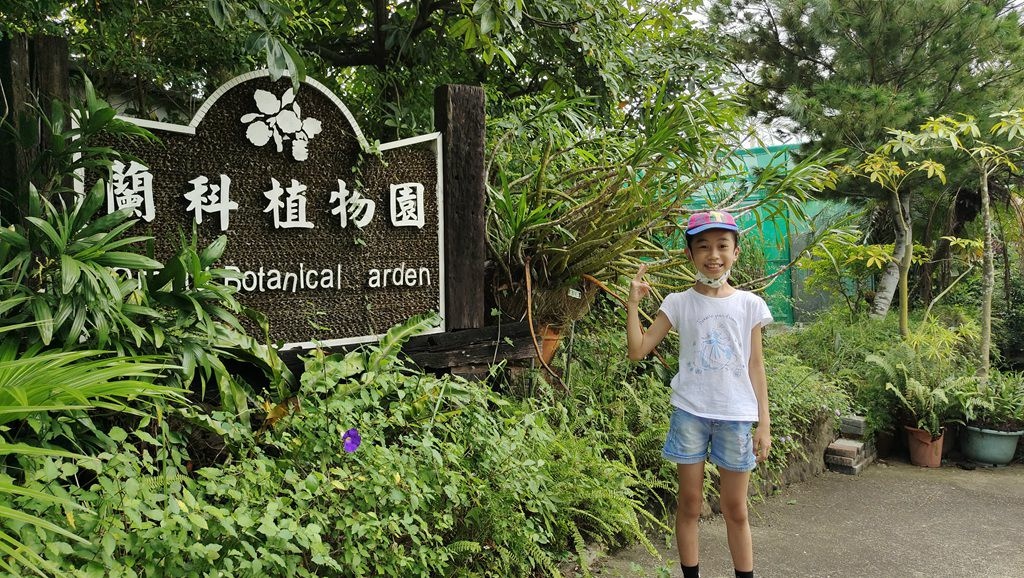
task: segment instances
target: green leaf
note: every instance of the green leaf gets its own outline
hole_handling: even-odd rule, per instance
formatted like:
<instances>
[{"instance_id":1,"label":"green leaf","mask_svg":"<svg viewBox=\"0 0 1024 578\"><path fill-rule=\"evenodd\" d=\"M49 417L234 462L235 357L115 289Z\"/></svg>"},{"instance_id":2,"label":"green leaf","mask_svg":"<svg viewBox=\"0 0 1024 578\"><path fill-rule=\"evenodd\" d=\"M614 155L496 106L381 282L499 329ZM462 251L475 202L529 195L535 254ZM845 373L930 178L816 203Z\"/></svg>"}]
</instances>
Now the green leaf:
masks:
<instances>
[{"instance_id":1,"label":"green leaf","mask_svg":"<svg viewBox=\"0 0 1024 578\"><path fill-rule=\"evenodd\" d=\"M113 251L102 255L96 258L94 262L113 268L122 268L134 270L154 270L159 269L163 266L160 262L145 256L133 253Z\"/></svg>"},{"instance_id":2,"label":"green leaf","mask_svg":"<svg viewBox=\"0 0 1024 578\"><path fill-rule=\"evenodd\" d=\"M66 295L71 293L75 286L77 285L81 275L81 270L79 262L72 257L66 254L61 254L61 275L62 279L61 292Z\"/></svg>"},{"instance_id":3,"label":"green leaf","mask_svg":"<svg viewBox=\"0 0 1024 578\"><path fill-rule=\"evenodd\" d=\"M481 14L480 35L488 35L494 29L496 21L496 16L493 8L489 8Z\"/></svg>"},{"instance_id":4,"label":"green leaf","mask_svg":"<svg viewBox=\"0 0 1024 578\"><path fill-rule=\"evenodd\" d=\"M247 39L245 43L245 51L248 53L252 53L268 49L268 40L269 36L265 30L259 30L252 33Z\"/></svg>"},{"instance_id":5,"label":"green leaf","mask_svg":"<svg viewBox=\"0 0 1024 578\"><path fill-rule=\"evenodd\" d=\"M281 43L286 53L287 61L287 68L291 77L294 91L298 91L300 82L304 80L306 76L306 68L304 60L297 50L287 43Z\"/></svg>"},{"instance_id":6,"label":"green leaf","mask_svg":"<svg viewBox=\"0 0 1024 578\"><path fill-rule=\"evenodd\" d=\"M75 225L76 229L81 227L91 220L95 213L104 204L106 193L106 184L104 180L100 178L94 185L86 195L81 205L76 213Z\"/></svg>"},{"instance_id":7,"label":"green leaf","mask_svg":"<svg viewBox=\"0 0 1024 578\"><path fill-rule=\"evenodd\" d=\"M123 443L127 439L128 435L126 431L122 428L114 425L108 433L109 437L113 440L118 443Z\"/></svg>"},{"instance_id":8,"label":"green leaf","mask_svg":"<svg viewBox=\"0 0 1024 578\"><path fill-rule=\"evenodd\" d=\"M267 41L266 50L266 61L272 81L276 81L285 73L289 70L289 63L288 54L284 47L283 43L277 38L269 37Z\"/></svg>"},{"instance_id":9,"label":"green leaf","mask_svg":"<svg viewBox=\"0 0 1024 578\"><path fill-rule=\"evenodd\" d=\"M0 227L0 242L8 244L20 250L24 250L29 248L29 243L27 239L15 231L11 229Z\"/></svg>"},{"instance_id":10,"label":"green leaf","mask_svg":"<svg viewBox=\"0 0 1024 578\"><path fill-rule=\"evenodd\" d=\"M221 235L201 252L199 257L200 263L200 267L204 269L212 267L214 263L220 259L226 248L228 239L226 235Z\"/></svg>"},{"instance_id":11,"label":"green leaf","mask_svg":"<svg viewBox=\"0 0 1024 578\"><path fill-rule=\"evenodd\" d=\"M88 544L89 542L82 538L56 525L41 518L4 506L0 505L0 518L4 518L34 525L66 537L82 544ZM0 491L4 491L4 487L9 485L5 483L0 483Z\"/></svg>"},{"instance_id":12,"label":"green leaf","mask_svg":"<svg viewBox=\"0 0 1024 578\"><path fill-rule=\"evenodd\" d=\"M31 301L30 307L32 311L34 319L36 322L41 339L44 345L49 345L52 339L54 329L51 309L48 303L42 297L37 297Z\"/></svg>"},{"instance_id":13,"label":"green leaf","mask_svg":"<svg viewBox=\"0 0 1024 578\"><path fill-rule=\"evenodd\" d=\"M99 217L83 229L77 233L77 238L85 238L100 232L106 232L130 218L135 209L128 208L116 211Z\"/></svg>"},{"instance_id":14,"label":"green leaf","mask_svg":"<svg viewBox=\"0 0 1024 578\"><path fill-rule=\"evenodd\" d=\"M115 110L106 106L105 108L100 108L92 113L88 121L88 126L86 130L91 133L99 133L117 114Z\"/></svg>"},{"instance_id":15,"label":"green leaf","mask_svg":"<svg viewBox=\"0 0 1024 578\"><path fill-rule=\"evenodd\" d=\"M216 26L222 30L229 24L231 24L231 12L229 4L224 0L208 0L207 5L207 10Z\"/></svg>"},{"instance_id":16,"label":"green leaf","mask_svg":"<svg viewBox=\"0 0 1024 578\"><path fill-rule=\"evenodd\" d=\"M64 241L50 223L37 217L27 217L27 220L32 223L35 227L37 229L47 236L57 250L57 254L64 252L66 246ZM44 251L44 253L53 256L53 253Z\"/></svg>"}]
</instances>

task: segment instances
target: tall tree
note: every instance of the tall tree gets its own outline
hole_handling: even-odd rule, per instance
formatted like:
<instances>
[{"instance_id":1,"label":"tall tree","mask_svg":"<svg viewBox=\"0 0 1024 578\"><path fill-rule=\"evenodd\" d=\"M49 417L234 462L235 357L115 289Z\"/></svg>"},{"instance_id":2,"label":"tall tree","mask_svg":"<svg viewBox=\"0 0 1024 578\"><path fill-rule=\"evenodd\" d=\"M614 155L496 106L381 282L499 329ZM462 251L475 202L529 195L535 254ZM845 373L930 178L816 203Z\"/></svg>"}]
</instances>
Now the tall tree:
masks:
<instances>
[{"instance_id":1,"label":"tall tree","mask_svg":"<svg viewBox=\"0 0 1024 578\"><path fill-rule=\"evenodd\" d=\"M751 109L770 118L787 118L824 148L844 147L867 154L888 139L887 129L914 130L928 118L959 111L985 117L989 111L1019 107L1024 76L1024 41L1018 15L1018 2L997 0L715 0L710 20L728 35L730 55L745 80ZM899 262L913 238L913 224L910 218L913 186L905 187L896 199L880 188L862 188L850 183L841 192L881 200L893 215L894 259L882 275L871 311L874 316L886 315L899 281ZM977 180L950 165L949 185L976 191Z\"/></svg>"},{"instance_id":2,"label":"tall tree","mask_svg":"<svg viewBox=\"0 0 1024 578\"><path fill-rule=\"evenodd\" d=\"M994 274L994 236L990 189L990 180L999 169L1019 172L1018 164L1024 149L1024 110L1019 110L1000 112L992 115L994 121L984 134L977 119L970 115L944 116L928 120L917 134L899 133L894 140L905 153L921 152L926 153L949 150L969 161L969 168L978 180L981 193L981 204L983 249L982 306L981 316L982 328L978 374L987 379L990 363L992 312L992 299L995 285Z\"/></svg>"},{"instance_id":3,"label":"tall tree","mask_svg":"<svg viewBox=\"0 0 1024 578\"><path fill-rule=\"evenodd\" d=\"M345 99L368 107L359 121L368 134L390 138L430 130L434 87L447 82L486 85L494 114L501 114L503 103L522 96L587 97L603 112L598 118L608 123L618 119L616 107L653 93L665 78L678 87L714 84L723 67L708 33L685 16L700 0L553 0L545 2L454 0L150 0L143 2L133 0L8 0L0 4L0 37L11 32L44 32L67 37L78 64L92 76L100 93L132 96L133 114L147 114L159 105L187 119L214 88L235 74L265 66L276 72L307 73L329 86Z\"/></svg>"}]
</instances>

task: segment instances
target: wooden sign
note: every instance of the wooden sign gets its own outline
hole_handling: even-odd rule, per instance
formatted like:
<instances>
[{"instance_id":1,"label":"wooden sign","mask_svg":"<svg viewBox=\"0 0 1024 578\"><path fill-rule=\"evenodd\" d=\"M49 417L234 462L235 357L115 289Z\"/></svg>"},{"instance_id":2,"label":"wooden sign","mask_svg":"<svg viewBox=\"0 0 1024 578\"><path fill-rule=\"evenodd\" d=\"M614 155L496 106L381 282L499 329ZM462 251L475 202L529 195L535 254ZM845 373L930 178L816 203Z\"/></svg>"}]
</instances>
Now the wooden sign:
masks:
<instances>
[{"instance_id":1,"label":"wooden sign","mask_svg":"<svg viewBox=\"0 0 1024 578\"><path fill-rule=\"evenodd\" d=\"M218 267L234 271L239 278L228 280L242 303L268 315L272 340L294 347L341 345L373 340L394 325L423 312L438 311L444 319L445 290L441 140L440 132L371 147L345 105L323 85L307 79L296 93L287 77L273 83L265 71L239 76L215 91L187 126L124 117L158 135L161 143L121 142L109 144L139 159L115 163L107 182L108 211L132 206L139 221L135 231L154 236L158 261L173 254L196 227L202 246L223 234L228 237L227 249Z\"/></svg>"}]
</instances>

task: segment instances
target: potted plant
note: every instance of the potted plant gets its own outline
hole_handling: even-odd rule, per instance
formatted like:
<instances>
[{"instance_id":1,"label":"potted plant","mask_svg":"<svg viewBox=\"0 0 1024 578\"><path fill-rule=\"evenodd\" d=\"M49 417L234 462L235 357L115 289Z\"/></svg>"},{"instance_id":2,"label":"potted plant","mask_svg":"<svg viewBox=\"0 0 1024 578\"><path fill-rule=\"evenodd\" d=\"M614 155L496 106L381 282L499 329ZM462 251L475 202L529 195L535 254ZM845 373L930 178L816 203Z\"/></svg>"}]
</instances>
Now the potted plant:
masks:
<instances>
[{"instance_id":1,"label":"potted plant","mask_svg":"<svg viewBox=\"0 0 1024 578\"><path fill-rule=\"evenodd\" d=\"M941 466L942 446L945 430L944 425L948 419L951 406L947 382L934 386L929 386L908 375L901 389L890 382L886 384L887 390L892 391L915 421L913 425L909 424L903 425L908 435L907 441L911 464L927 467L937 467Z\"/></svg>"},{"instance_id":2,"label":"potted plant","mask_svg":"<svg viewBox=\"0 0 1024 578\"><path fill-rule=\"evenodd\" d=\"M925 362L915 349L904 342L880 353L866 356L868 367L865 375L867 382L862 389L874 391L874 412L876 419L881 416L882 426L898 421L904 424L904 429L907 433L907 446L912 464L937 468L941 463L945 424L958 421L957 406L950 402L955 393L963 388L963 378L949 376L949 371L936 371L934 365ZM885 398L902 407L883 411Z\"/></svg>"},{"instance_id":3,"label":"potted plant","mask_svg":"<svg viewBox=\"0 0 1024 578\"><path fill-rule=\"evenodd\" d=\"M961 447L967 459L985 465L1005 465L1012 461L1020 438L1024 433L1024 373L991 372L988 381L979 381L977 388L962 396L960 400L966 424Z\"/></svg>"}]
</instances>

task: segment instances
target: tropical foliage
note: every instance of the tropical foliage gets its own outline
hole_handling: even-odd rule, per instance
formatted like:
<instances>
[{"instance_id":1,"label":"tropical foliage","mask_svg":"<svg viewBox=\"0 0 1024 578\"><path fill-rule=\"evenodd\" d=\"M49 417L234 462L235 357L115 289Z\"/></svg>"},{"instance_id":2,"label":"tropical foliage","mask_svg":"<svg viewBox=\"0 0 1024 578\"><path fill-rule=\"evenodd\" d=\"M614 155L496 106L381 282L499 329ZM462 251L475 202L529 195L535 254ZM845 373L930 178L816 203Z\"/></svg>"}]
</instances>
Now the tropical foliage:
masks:
<instances>
[{"instance_id":1,"label":"tropical foliage","mask_svg":"<svg viewBox=\"0 0 1024 578\"><path fill-rule=\"evenodd\" d=\"M1024 59L1018 4L1009 0L963 1L931 0L908 2L891 0L863 3L836 1L775 0L764 2L742 0L715 0L710 17L727 39L728 51L745 81L751 110L809 137L817 148L849 148L851 158L869 154L890 139L889 130L915 131L930 118L965 113L978 118L1019 105ZM892 204L889 191L866 183L844 183L839 194L877 200L878 214L864 230L874 235L868 242L885 243L895 240L894 260L879 278L877 297L871 305L874 315L884 316L899 285L901 257L913 241L910 234L924 231L925 245L942 236L965 237L963 226L977 215L981 190L967 164L953 162L951 154L934 159L947 167L948 185L914 184L915 194ZM923 267L922 291L929 292L931 267ZM940 243L935 256L942 256L945 249ZM917 223L916 231L900 225ZM1000 178L1000 190L1009 183ZM948 220L938 216L948 211Z\"/></svg>"},{"instance_id":2,"label":"tropical foliage","mask_svg":"<svg viewBox=\"0 0 1024 578\"><path fill-rule=\"evenodd\" d=\"M930 3L927 15L884 1L853 15L837 2L717 3L751 15L733 47L773 56L759 61L762 85L747 85L748 102L733 97L713 35L682 15L697 2L451 2L371 4L347 1L69 2L12 0L0 8L0 34L50 32L67 37L76 60L97 79L100 94L124 96L133 115L188 119L214 86L254 66L317 78L351 100L371 107L360 121L377 139L428 130L434 85L452 82L484 84L488 97L488 238L497 306L517 318L529 305L541 319L568 322L570 341L552 369L567 387L555 390L547 373L497 364L481 382L423 372L402 361L402 345L437 319L416 318L391 330L379 343L339 352L310 351L298 380L251 330L267 334L263 318L239 305L217 266L226 238L204 247L183 230L177 254L162 264L149 258L147 237L133 235L130 212L102 215L103 184L75 195L74 170L102 172L119 153L93 144L100 131L151 139L145 131L121 122L88 81L81 86L82 105L39 104L39 132L6 130L5 138L25 148L51 142L0 204L0 551L6 575L129 576L243 575L320 576L561 576L568 564L590 576L590 544L653 546L650 535L666 531L675 488L673 468L661 457L676 336L669 336L660 361L628 362L621 308L597 293L649 261L657 293L692 283L680 252L680 227L693 207L714 206L748 217L760 228L775 215L789 214L789 234L804 228L808 195L837 188L842 195L876 185L894 203L890 221L868 209L859 230L842 220L814 232L807 241L812 290L834 289L848 302L803 328L768 331L765 346L775 449L753 483L771 489L787 468L806 459L819 428L849 409L866 414L873 433L907 423L937 431L947 422L1012 423L1020 408L1020 375L993 370L987 386L973 375L986 331L972 311L995 286L974 271L981 249L1006 274L992 306L1008 313L992 325L1012 355L1020 290L1020 199L997 185L991 227L938 218L944 208L938 190L978 176L948 162L956 153L1015 166L1009 150L966 144L985 128L968 117L935 117L920 136L885 130L923 121L926 108L1014 95L1019 83L1017 15L1002 2ZM742 113L750 104L772 115L789 115L829 146L866 154L845 172L866 177L853 186L839 179L834 149L751 171L740 150L758 142ZM903 264L902 319L863 316L874 296L868 277ZM757 235L744 236L744 257L734 279L758 290L778 276L750 243ZM901 39L898 59L854 58L847 29L862 31L877 54L884 39ZM916 308L910 269L934 265L948 277ZM1021 130L1017 118L998 118L991 123L1012 140ZM940 142L951 146L941 158L906 157ZM911 47L905 33L927 29L934 41ZM902 220L903 243L877 231ZM254 382L243 380L237 364L257 369ZM715 470L709 465L705 491L714 496ZM773 14L785 15L778 30L763 27ZM914 246L914 223L924 223L927 233Z\"/></svg>"},{"instance_id":3,"label":"tropical foliage","mask_svg":"<svg viewBox=\"0 0 1024 578\"><path fill-rule=\"evenodd\" d=\"M184 392L154 383L169 366L146 359L126 360L102 351L40 352L37 347L23 352L19 341L2 335L15 326L0 327L0 432L0 453L6 457L0 472L0 517L9 527L1 531L0 551L4 556L0 561L0 568L17 575L19 568L44 576L55 568L47 559L52 553L26 547L10 530L10 526L50 532L64 540L85 545L86 540L65 527L61 520L49 521L35 514L35 506L43 505L62 509L70 517L84 508L63 492L33 483L32 474L36 463L54 464L54 459L65 462L64 471L73 474L84 468L94 472L100 469L100 460L52 446L25 443L25 437L12 434L12 425L27 420L34 425L33 419L48 412L82 412L96 408L137 413L141 404L181 400Z\"/></svg>"},{"instance_id":4,"label":"tropical foliage","mask_svg":"<svg viewBox=\"0 0 1024 578\"><path fill-rule=\"evenodd\" d=\"M69 186L80 169L103 169L118 155L113 149L93 145L96 136L104 132L149 138L148 132L114 118L115 112L96 95L85 80L85 102L71 110L77 126L69 129L62 122L64 106L53 107L57 118L44 123L52 131L49 140L59 144L39 157L24 191L14 196L23 210L3 213L0 252L0 323L17 325L16 333L26 344L44 347L112 349L123 355L169 355L181 369L170 377L176 387L190 388L195 380L204 392L208 382L215 385L224 408L245 414L251 389L224 366L224 359L239 359L258 364L283 396L291 375L272 349L247 335L237 317L245 312L222 281L228 273L213 267L226 247L224 236L203 249L196 245L195 237L182 239L180 250L165 265L145 256L147 237L127 234L135 223L130 209L104 214L105 186L102 179L83 195L75 195Z\"/></svg>"},{"instance_id":5,"label":"tropical foliage","mask_svg":"<svg viewBox=\"0 0 1024 578\"><path fill-rule=\"evenodd\" d=\"M956 400L964 419L968 425L999 431L1008 431L1012 432L1024 430L1024 375L1020 372L1004 372L994 371L986 381L978 380L974 387L963 390Z\"/></svg>"},{"instance_id":6,"label":"tropical foliage","mask_svg":"<svg viewBox=\"0 0 1024 578\"><path fill-rule=\"evenodd\" d=\"M0 424L5 459L0 485L4 564L15 576L27 571L47 575L60 572L55 565L70 544L89 545L79 534L75 516L94 514L74 496L74 488L98 476L119 445L109 433L130 425L144 444L139 460L167 460L167 439L184 440L182 432L198 428L212 429L208 417L187 407L186 398L203 399L207 382L216 384L217 395L209 395L245 425L253 390L225 367L226 360L233 358L254 362L274 384L286 389L288 373L274 351L246 335L235 315L243 311L220 280L224 275L210 268L224 249L223 239L202 250L184 240L181 251L165 266L144 255L147 238L125 234L133 223L130 210L98 215L105 196L102 181L80 196L71 187L79 169L103 170L118 152L93 144L95 136L105 131L148 139L147 132L115 119L115 112L97 97L86 80L83 104L70 109L56 102L40 123L51 146L34 158L17 190L5 191L0 236ZM17 133L5 124L6 137L25 147L34 147L42 135L36 132ZM188 459L168 463L169 471L186 471ZM46 520L48 507L61 513ZM177 432L169 430L168 419L175 419ZM65 110L76 123L65 125ZM42 539L50 531L54 540Z\"/></svg>"},{"instance_id":7,"label":"tropical foliage","mask_svg":"<svg viewBox=\"0 0 1024 578\"><path fill-rule=\"evenodd\" d=\"M674 87L712 86L723 68L714 39L692 21L679 17L700 3L690 0L665 2L560 0L535 6L522 2L485 2L450 0L426 3L402 1L385 4L352 1L262 0L253 3L236 0L158 0L141 3L117 0L100 4L59 1L12 0L0 8L0 35L23 32L51 34L68 39L72 53L105 94L121 93L134 116L168 115L177 120L189 120L206 96L229 78L255 68L268 67L273 74L311 75L341 94L345 100L369 106L359 124L374 138L386 140L430 131L434 87L443 84L469 84L489 86L494 116L501 116L504 99L544 95L557 99L580 97L597 100L603 117L643 90L652 79L667 73Z\"/></svg>"},{"instance_id":8,"label":"tropical foliage","mask_svg":"<svg viewBox=\"0 0 1024 578\"><path fill-rule=\"evenodd\" d=\"M487 384L421 374L398 362L399 344L434 321L421 318L395 328L378 344L344 354L311 353L294 408L264 432L254 433L227 412L213 412L210 423L234 446L237 458L185 473L186 441L166 420L147 418L127 427L109 426L95 436L104 449L102 464L83 477L73 458L56 456L28 458L27 488L57 488L61 497L81 505L69 516L62 507L24 495L12 496L12 503L59 527L73 520L77 541L49 527L13 526L12 531L33 551L52 561L56 573L75 576L261 572L265 574L307 576L445 575L560 576L567 560L588 568L587 544L596 541L611 545L646 542L650 527L669 532L662 522L673 492L670 467L659 457L668 402L657 370L637 374L635 365L616 354L624 334L619 312L603 301L595 318L580 325L570 397L561 397L541 382L529 397L499 395ZM844 395L813 371L780 359L780 365L793 368L771 384L779 451L762 476L774 477L805 444L808 424L845 409ZM800 374L799 388L787 381Z\"/></svg>"},{"instance_id":9,"label":"tropical foliage","mask_svg":"<svg viewBox=\"0 0 1024 578\"><path fill-rule=\"evenodd\" d=\"M791 167L770 166L752 176L743 162L740 140L745 133L735 102L713 92L672 94L664 84L623 118L623 125L612 131L593 126L598 120L576 103L521 100L519 113L492 121L491 173L488 236L490 252L498 268L494 285L504 312L518 319L525 309L525 277L529 273L534 289L535 316L544 321L562 322L573 317L558 308L573 305L559 298L569 288L587 289L586 277L609 283L634 270L641 261L658 260L651 269L680 284L693 279L685 269L681 226L694 207L710 205L740 214L753 213L760 220L784 212L797 222L807 222L802 203L814 191L834 186L835 175L830 169L838 154L812 155ZM833 228L824 228L818 235L827 236ZM764 283L763 271L753 278Z\"/></svg>"}]
</instances>

